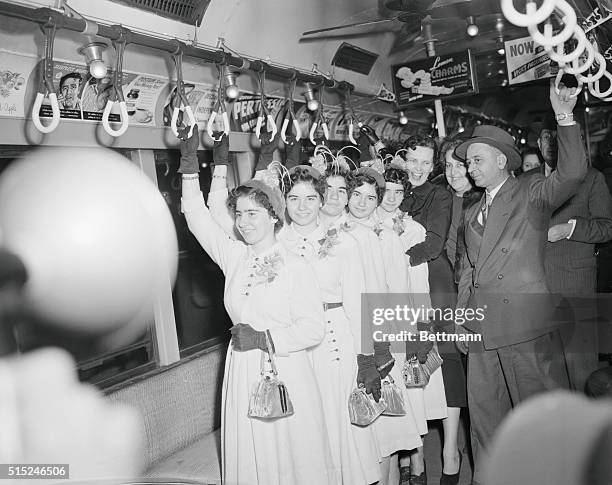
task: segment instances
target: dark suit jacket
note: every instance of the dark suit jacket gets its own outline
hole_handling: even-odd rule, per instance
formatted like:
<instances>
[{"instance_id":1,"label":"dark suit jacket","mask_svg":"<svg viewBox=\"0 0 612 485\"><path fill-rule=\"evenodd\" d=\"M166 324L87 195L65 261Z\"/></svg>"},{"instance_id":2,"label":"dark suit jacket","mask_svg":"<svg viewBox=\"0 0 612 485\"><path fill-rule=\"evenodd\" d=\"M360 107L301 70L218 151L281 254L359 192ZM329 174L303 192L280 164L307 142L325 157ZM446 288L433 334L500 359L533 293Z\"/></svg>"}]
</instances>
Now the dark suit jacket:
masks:
<instances>
[{"instance_id":1,"label":"dark suit jacket","mask_svg":"<svg viewBox=\"0 0 612 485\"><path fill-rule=\"evenodd\" d=\"M546 248L546 270L549 287L552 292L566 295L579 294L593 294L596 290L596 267L595 244L602 243L612 240L612 198L608 190L603 174L595 169L589 168L586 176L577 193L564 203L553 213L550 224L551 226L568 222L569 219L576 219L576 225L574 231L569 239L564 239L554 243L548 242Z\"/></svg>"},{"instance_id":2,"label":"dark suit jacket","mask_svg":"<svg viewBox=\"0 0 612 485\"><path fill-rule=\"evenodd\" d=\"M484 233L477 219L480 203L467 210L464 221L466 248L465 265L459 285L458 308L470 307L484 309L484 319L480 322L474 320L464 325L470 330L482 333L485 348L492 349L527 341L550 332L555 327L551 322L553 313L558 301L549 292L544 265L544 254L552 212L576 192L587 171L587 163L578 125L558 128L559 157L557 170L547 179L543 175L515 178L510 176L496 195L490 208Z\"/></svg>"}]
</instances>

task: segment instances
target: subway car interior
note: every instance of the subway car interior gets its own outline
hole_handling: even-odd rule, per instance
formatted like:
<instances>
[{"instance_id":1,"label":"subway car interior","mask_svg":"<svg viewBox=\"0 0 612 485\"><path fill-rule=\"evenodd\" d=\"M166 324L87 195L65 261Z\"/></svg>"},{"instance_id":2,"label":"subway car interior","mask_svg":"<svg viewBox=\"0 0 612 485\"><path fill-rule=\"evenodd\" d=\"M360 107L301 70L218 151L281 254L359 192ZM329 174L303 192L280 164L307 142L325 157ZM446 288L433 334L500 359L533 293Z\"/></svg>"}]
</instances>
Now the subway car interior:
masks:
<instances>
[{"instance_id":1,"label":"subway car interior","mask_svg":"<svg viewBox=\"0 0 612 485\"><path fill-rule=\"evenodd\" d=\"M0 0L0 480L38 479L95 483L292 484L394 485L451 484L603 485L612 483L612 346L612 199L612 1L597 0ZM455 355L467 372L467 403L455 406L457 427L451 432L448 390L440 415L426 410L425 429L415 435L416 458L378 451L382 474L353 473L359 460L344 469L344 438L331 439L330 452L312 451L312 468L319 468L319 459L339 460L341 471L320 482L313 472L286 472L304 458L282 453L302 439L311 451L321 448L310 431L283 442L283 421L297 418L303 409L294 381L285 374L296 415L274 419L274 436L260 422L232 427L233 402L241 395L234 377L236 330L252 307L235 311L224 248L210 250L189 214L185 185L202 194L214 218L211 196L218 181L225 180L241 236L229 235L220 245L231 251L244 237L238 222L240 198L230 190L247 184L261 168L264 141L286 194L294 169L284 162L290 146L304 174L322 162L324 172L343 162L350 170L410 170L411 153L431 146L417 140L435 140L433 165L424 172L427 182L453 194L451 159L467 143L461 163L487 212L467 211L454 244L464 246L469 276L452 281L453 291L476 297L483 272L493 271L491 293L503 292L504 303L531 281L520 262L494 269L471 258L470 226L498 218L502 242L518 211L497 211L480 183L475 145L497 150L497 161L521 158L506 177L531 187L507 200L513 204L536 193L553 198L561 191L552 181L571 175L567 166L581 158L607 190L601 197L581 184L585 210L563 216L569 232L555 239L548 227L553 207L525 214L526 232L545 224L536 253L542 258L547 244L582 233L583 221L594 219L593 239L574 237L587 251L560 257L570 281L586 263L590 279L567 291L594 310L591 366L581 372L600 372L599 396L585 391L585 383L522 402L510 391L508 417L495 432L493 451L485 457L473 415L479 408L470 388L478 376L466 356ZM557 130L560 169L549 171L541 133ZM281 380L286 339L271 329L254 333L276 349ZM490 251L521 252L523 232L516 230L509 244L491 241ZM424 224L425 241L448 238L408 211L404 224ZM448 464L445 441L455 433L458 468ZM264 437L281 445L254 451L253 461L244 450ZM322 235L318 259L335 245L335 232ZM401 209L419 185L406 175ZM483 355L494 352L503 368L505 347L485 343ZM229 145L226 165L215 159L221 139ZM285 307L279 296L261 296L261 305ZM350 423L342 397L347 433L372 429ZM571 144L567 117L583 142ZM240 361L259 377L260 348L256 363ZM199 176L183 170L190 153ZM188 155L186 145L197 123L195 147ZM343 304L326 299L325 316ZM324 403L325 429L334 421ZM444 145L458 139L445 161ZM276 214L273 198L268 194L268 214ZM354 375L363 375L359 351ZM592 284L591 294L584 297L579 288ZM307 285L298 275L288 286ZM358 189L347 182L351 202ZM395 356L396 370L409 362ZM278 273L266 273L270 287ZM509 286L514 271L520 284ZM429 282L435 268L429 260Z\"/></svg>"}]
</instances>

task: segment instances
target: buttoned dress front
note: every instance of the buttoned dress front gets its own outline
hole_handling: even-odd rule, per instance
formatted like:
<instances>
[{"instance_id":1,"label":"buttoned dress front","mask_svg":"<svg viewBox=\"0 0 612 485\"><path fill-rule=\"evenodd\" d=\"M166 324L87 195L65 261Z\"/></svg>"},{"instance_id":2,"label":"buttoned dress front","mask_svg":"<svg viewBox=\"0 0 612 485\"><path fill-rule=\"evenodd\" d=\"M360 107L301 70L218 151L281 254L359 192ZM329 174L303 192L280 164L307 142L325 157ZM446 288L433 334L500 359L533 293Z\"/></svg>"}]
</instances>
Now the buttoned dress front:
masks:
<instances>
[{"instance_id":1,"label":"buttoned dress front","mask_svg":"<svg viewBox=\"0 0 612 485\"><path fill-rule=\"evenodd\" d=\"M231 342L226 356L222 398L222 465L224 485L337 484L339 479L330 458L330 448L319 390L307 350L320 343L325 334L324 319L320 292L314 273L308 265L277 244L263 254L256 254L246 244L231 239L212 218L206 206L197 181L184 180L182 203L188 226L204 249L221 268L225 276L224 303L233 323L247 323L257 331L269 330L276 352L276 363L280 379L285 383L295 411L292 416L274 420L251 419L247 416L250 392L261 379L260 368L262 355L269 357L260 350L235 351ZM265 362L265 372L270 372L269 364Z\"/></svg>"},{"instance_id":2,"label":"buttoned dress front","mask_svg":"<svg viewBox=\"0 0 612 485\"><path fill-rule=\"evenodd\" d=\"M379 454L374 434L371 427L361 428L351 424L348 409L349 395L356 385L357 368L356 355L360 353L361 323L361 295L364 291L364 274L356 241L343 231L333 229L326 232L322 226L316 227L309 235L298 234L296 227L292 224L283 228L279 234L279 240L285 248L305 261L314 269L324 302L334 307L325 311L325 321L326 335L322 342L311 350L313 364L322 396L334 461L341 470L342 484L369 484L379 480Z\"/></svg>"},{"instance_id":3,"label":"buttoned dress front","mask_svg":"<svg viewBox=\"0 0 612 485\"><path fill-rule=\"evenodd\" d=\"M365 268L373 268L376 274L368 274L366 269L366 280L369 280L368 292L379 293L398 293L410 298L408 282L404 266L396 264L404 258L400 240L393 231L379 225L373 216L366 220L356 220L349 217L343 228L358 241L361 257L364 261L370 258L371 263ZM396 363L389 374L403 395L406 412L405 416L380 416L372 425L377 437L378 444L382 459L402 450L411 450L422 445L421 435L427 433L427 423L423 411L413 407L409 390L404 387L401 363L405 357L402 353L393 352Z\"/></svg>"},{"instance_id":4,"label":"buttoned dress front","mask_svg":"<svg viewBox=\"0 0 612 485\"><path fill-rule=\"evenodd\" d=\"M429 295L429 272L427 262L412 266L408 263L406 253L413 246L424 241L426 236L426 229L411 217L397 208L394 213L390 213L385 217L377 216L377 220L385 227L395 232L399 237L406 262L406 273L416 305L422 305L426 308L431 308L431 301ZM414 408L428 420L435 419L442 419L447 417L447 406L442 371L441 367L432 374L427 385L423 388L411 388L407 390ZM405 356L399 362L404 363Z\"/></svg>"}]
</instances>

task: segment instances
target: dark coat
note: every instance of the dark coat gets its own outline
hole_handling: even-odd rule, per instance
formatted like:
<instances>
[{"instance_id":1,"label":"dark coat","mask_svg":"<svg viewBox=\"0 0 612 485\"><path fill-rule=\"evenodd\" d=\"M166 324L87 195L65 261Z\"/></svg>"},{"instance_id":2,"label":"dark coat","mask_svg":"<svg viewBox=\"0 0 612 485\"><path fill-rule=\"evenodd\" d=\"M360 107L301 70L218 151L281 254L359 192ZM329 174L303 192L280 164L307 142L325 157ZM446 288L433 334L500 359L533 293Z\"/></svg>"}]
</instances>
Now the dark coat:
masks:
<instances>
[{"instance_id":1,"label":"dark coat","mask_svg":"<svg viewBox=\"0 0 612 485\"><path fill-rule=\"evenodd\" d=\"M443 187L427 181L423 185L410 189L401 204L399 209L411 216L426 229L426 236L423 242L415 245L405 253L410 256L410 265L415 266L425 262L428 262L430 292L433 306L443 306L454 305L454 296L452 302L448 302L448 295L456 293L456 289L454 284L452 267L447 257L445 249L451 218L452 195ZM437 295L445 295L442 300L437 301Z\"/></svg>"},{"instance_id":2,"label":"dark coat","mask_svg":"<svg viewBox=\"0 0 612 485\"><path fill-rule=\"evenodd\" d=\"M454 208L455 204L461 204L461 209L458 215L459 220L455 222L456 226L456 234L449 234L447 240L446 248L447 256L453 267L455 278L455 283L458 284L462 271L463 257L465 253L465 231L464 220L466 211L473 205L478 203L482 197L483 191L478 188L473 188L469 190L460 198L455 196L451 187L447 185L447 189L452 196L452 206L451 215L454 216L455 212ZM451 230L454 228L452 220L451 222ZM453 248L450 244L454 240Z\"/></svg>"},{"instance_id":3,"label":"dark coat","mask_svg":"<svg viewBox=\"0 0 612 485\"><path fill-rule=\"evenodd\" d=\"M571 196L576 193L587 172L587 161L578 125L570 126L560 126L558 130L559 158L557 169L548 179L539 173L529 177L508 178L492 201L484 231L477 219L480 203L467 210L464 222L465 226L466 256L463 271L459 285L458 308L484 309L484 319L480 322L474 320L464 326L471 330L482 333L485 348L493 349L530 340L547 333L556 328L551 320L559 300L549 293L544 263L544 259L548 230L553 212Z\"/></svg>"}]
</instances>

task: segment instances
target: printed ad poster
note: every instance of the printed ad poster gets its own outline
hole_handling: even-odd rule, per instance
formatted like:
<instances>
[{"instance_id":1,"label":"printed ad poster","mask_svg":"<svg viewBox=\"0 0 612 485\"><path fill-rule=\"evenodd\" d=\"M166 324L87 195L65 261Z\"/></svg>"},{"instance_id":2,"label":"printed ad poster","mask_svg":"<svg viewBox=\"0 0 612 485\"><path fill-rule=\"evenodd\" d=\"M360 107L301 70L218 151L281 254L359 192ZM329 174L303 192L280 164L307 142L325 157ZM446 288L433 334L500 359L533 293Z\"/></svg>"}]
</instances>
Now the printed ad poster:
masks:
<instances>
[{"instance_id":1,"label":"printed ad poster","mask_svg":"<svg viewBox=\"0 0 612 485\"><path fill-rule=\"evenodd\" d=\"M477 92L476 76L471 52L467 50L462 52L413 61L393 66L392 71L393 84L397 101L400 107L413 103L466 95Z\"/></svg>"},{"instance_id":2,"label":"printed ad poster","mask_svg":"<svg viewBox=\"0 0 612 485\"><path fill-rule=\"evenodd\" d=\"M112 92L112 81L113 73L109 71L105 77L101 79L90 77L86 65L68 62L55 59L54 63L53 76L52 80L59 104L61 119L71 119L101 122L103 111ZM52 118L52 108L46 97L39 111L40 118ZM109 121L117 122L121 121L118 105L109 115ZM135 79L136 75L123 72L123 84L127 84ZM41 70L42 60L36 68Z\"/></svg>"},{"instance_id":3,"label":"printed ad poster","mask_svg":"<svg viewBox=\"0 0 612 485\"><path fill-rule=\"evenodd\" d=\"M184 82L184 89L187 100L193 111L194 116L201 130L205 130L209 118L215 106L217 98L217 87L209 84L200 83ZM163 111L163 122L164 126L170 126L173 112L173 106L178 105L176 85L174 83L165 101ZM177 118L180 124L182 121L182 111ZM226 108L229 113L230 107L226 105Z\"/></svg>"},{"instance_id":4,"label":"printed ad poster","mask_svg":"<svg viewBox=\"0 0 612 485\"><path fill-rule=\"evenodd\" d=\"M104 78L98 79L90 77L86 65L57 60L54 63L54 71L53 82L57 93L60 110L60 118L100 122L107 102L113 93L113 72L109 71ZM125 71L122 74L122 88L126 104L130 125L155 126L156 122L154 115L156 103L162 91L168 85L168 79ZM121 118L118 104L116 102L109 116L109 121L120 122ZM51 105L46 103L41 106L40 117L52 117Z\"/></svg>"},{"instance_id":5,"label":"printed ad poster","mask_svg":"<svg viewBox=\"0 0 612 485\"><path fill-rule=\"evenodd\" d=\"M255 132L260 106L260 94L242 93L240 97L233 103L233 119L235 123L235 131L246 133L250 133ZM266 106L269 113L275 121L279 132L281 131L284 112L283 108L286 102L285 97L280 97L266 96ZM299 106L295 106L296 115Z\"/></svg>"},{"instance_id":6,"label":"printed ad poster","mask_svg":"<svg viewBox=\"0 0 612 485\"><path fill-rule=\"evenodd\" d=\"M551 60L543 47L535 43L531 37L525 37L505 42L505 51L508 79L510 85L523 83L551 77L557 74L557 67L551 69Z\"/></svg>"},{"instance_id":7,"label":"printed ad poster","mask_svg":"<svg viewBox=\"0 0 612 485\"><path fill-rule=\"evenodd\" d=\"M22 118L26 117L24 105L25 93L29 78L38 60L37 58L9 52L0 49L0 116Z\"/></svg>"}]
</instances>

